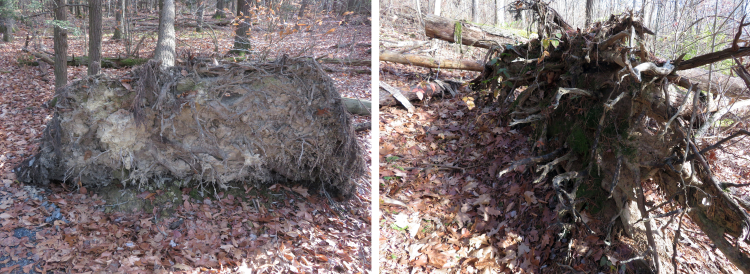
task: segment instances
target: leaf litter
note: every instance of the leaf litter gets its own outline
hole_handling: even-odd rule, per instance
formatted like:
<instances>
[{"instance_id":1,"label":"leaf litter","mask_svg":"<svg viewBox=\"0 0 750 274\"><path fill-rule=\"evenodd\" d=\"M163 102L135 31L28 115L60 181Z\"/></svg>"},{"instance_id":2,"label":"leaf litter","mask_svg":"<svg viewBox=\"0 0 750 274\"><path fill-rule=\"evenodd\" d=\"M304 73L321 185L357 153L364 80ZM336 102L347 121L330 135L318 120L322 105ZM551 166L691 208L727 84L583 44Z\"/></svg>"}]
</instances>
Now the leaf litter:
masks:
<instances>
[{"instance_id":1,"label":"leaf litter","mask_svg":"<svg viewBox=\"0 0 750 274\"><path fill-rule=\"evenodd\" d=\"M515 161L529 157L535 140L530 139L532 128L509 128L507 117L497 116L493 105L480 103L478 94L462 88L458 98L421 98L412 114L400 107L382 107L380 117L380 156L379 177L380 207L379 270L388 273L632 273L642 261L629 259L639 256L633 247L646 244L635 242L624 234L619 224L612 229L610 238L606 237L609 220L602 220L603 210L588 206L581 211L583 222L595 231L589 235L581 222L574 229L563 231L558 223L556 194L548 182L532 183L536 177L527 166L521 166L498 179L497 173ZM689 218L682 218L682 232L690 236L680 238L676 260L685 273L714 273L722 271L734 273L738 271L722 253L716 252L710 241ZM424 84L430 79L465 81L474 77L476 73L456 71L438 71L412 66L380 62L381 81L405 91ZM745 171L750 161L747 157L731 160L718 161L714 166L717 177L740 184L750 182L750 172ZM419 33L418 28L401 25L398 32L387 28L381 29L381 39L404 41L414 40L407 33ZM480 54L460 53L441 45L434 54L446 58L482 59ZM673 237L679 222L667 218L655 220L661 232ZM647 199L657 204L665 202L663 193L648 182L644 183ZM750 144L746 138L732 148L719 152L725 155L743 155ZM731 188L732 194L748 196L744 188ZM654 209L660 214L671 211L670 207ZM415 236L407 229L418 226ZM574 260L563 261L566 257Z\"/></svg>"},{"instance_id":2,"label":"leaf litter","mask_svg":"<svg viewBox=\"0 0 750 274\"><path fill-rule=\"evenodd\" d=\"M38 149L37 143L52 112L45 107L55 93L52 68L20 65L18 60L28 57L21 49L24 41L17 38L15 42L0 44L0 134L0 245L0 273L95 272L148 272L231 273L249 271L256 273L317 273L330 271L353 273L370 273L370 225L371 219L369 174L360 179L357 196L349 201L336 201L312 192L301 186L272 186L264 196L257 190L248 189L241 195L221 192L203 197L192 197L189 189L182 189L182 201L171 216L157 216L152 212L104 212L116 201L108 201L84 188L54 185L49 190L20 185L9 170ZM320 24L307 32L290 33L278 44L265 43L259 39L256 49L273 48L273 54L304 54L316 57L369 59L369 52L363 47L341 48L337 46L342 40L366 44L370 42L370 24L342 24L342 18L323 14L308 14L303 20L317 20ZM370 75L352 72L346 64L325 64L337 88L345 97L370 99ZM187 59L189 54L215 57L213 39L205 32L196 35L191 28L177 28L178 57ZM110 34L104 33L103 57L116 57L125 51L123 42L109 40ZM232 45L234 32L230 26L216 29L220 52L227 52ZM84 38L69 36L69 55L85 56L86 46ZM86 76L86 67L68 67L68 77L70 81ZM371 148L369 131L358 132L358 141L368 152ZM141 52L150 54L156 43L155 39L146 39ZM138 198L152 201L164 192L142 192ZM128 69L104 69L103 73L116 77L124 75ZM42 48L52 48L52 39L44 38L39 40ZM281 36L254 28L252 35ZM29 30L20 24L16 37L23 37ZM105 31L114 25L113 18L105 18ZM354 123L369 121L369 117L354 116ZM157 19L152 15L148 15L152 24Z\"/></svg>"}]
</instances>

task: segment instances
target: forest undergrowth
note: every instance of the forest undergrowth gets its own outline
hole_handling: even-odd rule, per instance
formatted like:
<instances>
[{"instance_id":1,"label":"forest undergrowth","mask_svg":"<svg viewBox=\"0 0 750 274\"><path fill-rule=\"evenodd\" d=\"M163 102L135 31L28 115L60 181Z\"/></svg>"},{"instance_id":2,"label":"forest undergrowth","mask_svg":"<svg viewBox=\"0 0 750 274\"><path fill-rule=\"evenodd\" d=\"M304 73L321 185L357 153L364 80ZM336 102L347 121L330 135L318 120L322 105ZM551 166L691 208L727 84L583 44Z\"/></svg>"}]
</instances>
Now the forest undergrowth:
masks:
<instances>
[{"instance_id":1,"label":"forest undergrowth","mask_svg":"<svg viewBox=\"0 0 750 274\"><path fill-rule=\"evenodd\" d=\"M400 106L381 108L380 121L380 240L380 270L390 273L486 273L490 270L508 273L636 273L648 268L636 248L647 244L628 237L619 223L608 232L610 217L618 213L614 201L606 199L609 194L596 183L583 183L576 193L581 220L564 235L556 211L561 207L551 183L545 181L535 184L534 166L520 166L499 179L497 173L515 162L533 156L531 151L547 144L533 138L535 129L531 126L510 127L511 118L503 115L502 104L484 101L487 95L462 86L456 98L426 98L414 104L414 113L409 113ZM679 271L685 273L739 272L690 218L682 218L682 232L676 258ZM380 62L380 81L406 91L426 86L434 79L467 82L479 73L427 69L414 66ZM747 153L750 143L749 138L737 138L732 145L711 154L713 174L721 181L742 184L750 183L750 157ZM483 60L482 52L459 51L457 45L431 41L439 45L431 56L449 59ZM399 32L387 27L381 28L381 39L400 41L419 40L419 27L405 27L400 23L388 22L383 25L399 24ZM652 179L641 183L649 207L666 202L664 193ZM678 222L667 217L655 219L656 228L672 238ZM748 200L747 188L730 188L733 194ZM585 116L591 109L580 108L572 112ZM658 208L654 214L668 213L666 208ZM521 88L514 91L517 96L522 92ZM715 141L726 136L718 135Z\"/></svg>"},{"instance_id":2,"label":"forest undergrowth","mask_svg":"<svg viewBox=\"0 0 750 274\"><path fill-rule=\"evenodd\" d=\"M0 273L95 272L174 272L229 273L244 271L259 273L293 272L318 273L334 271L367 273L371 269L370 218L371 214L369 173L358 180L357 194L350 201L339 201L301 186L276 184L267 188L247 186L211 193L189 188L137 192L136 198L153 203L151 212L119 212L111 210L121 202L116 199L105 199L94 190L77 187L73 184L56 184L47 189L28 187L16 182L10 170L38 149L38 141L52 113L46 106L54 94L54 78L52 67L24 65L35 58L22 50L31 28L20 24L14 43L0 43L0 172L0 240ZM340 46L346 44L370 45L369 18L358 15L360 23L350 24L341 16L309 13L298 21L315 24L307 31L288 33L282 40L279 32L268 32L260 25L254 26L250 36L259 55L265 53L269 61L282 55L333 58L370 59L367 46ZM194 57L242 60L244 56L224 56L232 47L234 31L232 27L214 27L215 40L211 31L196 33L192 27L176 28L178 61L184 64ZM350 65L324 64L342 96L370 100L370 74L356 73ZM111 40L114 18L104 18L103 57L125 57L125 40ZM156 42L155 28L143 27L136 37L151 33L141 46L140 57L150 58ZM85 37L70 35L68 54L75 56L86 55ZM364 150L369 167L370 131L357 133L358 142ZM42 33L34 49L52 51L51 35ZM69 82L86 76L86 66L68 68ZM149 26L158 25L157 14L142 14L138 24ZM125 75L130 69L106 69L102 72L116 79ZM370 117L354 116L354 123L369 121ZM178 21L192 18L180 14ZM71 19L81 24L88 19ZM212 22L207 13L206 22Z\"/></svg>"}]
</instances>

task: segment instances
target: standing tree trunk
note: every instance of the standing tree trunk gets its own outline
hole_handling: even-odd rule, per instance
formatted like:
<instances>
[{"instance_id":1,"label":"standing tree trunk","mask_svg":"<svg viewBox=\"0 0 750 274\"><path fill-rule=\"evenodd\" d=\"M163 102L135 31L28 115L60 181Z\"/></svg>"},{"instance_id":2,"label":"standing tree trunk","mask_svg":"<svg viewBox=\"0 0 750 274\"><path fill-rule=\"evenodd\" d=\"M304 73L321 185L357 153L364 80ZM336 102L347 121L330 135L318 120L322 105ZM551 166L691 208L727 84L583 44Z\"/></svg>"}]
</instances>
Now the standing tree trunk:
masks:
<instances>
[{"instance_id":1,"label":"standing tree trunk","mask_svg":"<svg viewBox=\"0 0 750 274\"><path fill-rule=\"evenodd\" d=\"M89 58L88 75L95 75L100 73L101 67L101 53L102 31L102 0L89 0Z\"/></svg>"},{"instance_id":2,"label":"standing tree trunk","mask_svg":"<svg viewBox=\"0 0 750 274\"><path fill-rule=\"evenodd\" d=\"M219 19L221 18L225 18L226 16L224 12L225 4L225 0L217 0L216 7L216 11L214 15L213 14L213 18ZM303 2L303 8L305 4L305 2Z\"/></svg>"},{"instance_id":3,"label":"standing tree trunk","mask_svg":"<svg viewBox=\"0 0 750 274\"><path fill-rule=\"evenodd\" d=\"M13 8L12 10L11 1L7 0L0 0L0 30L3 34L3 42L12 42L13 38L12 35L14 27Z\"/></svg>"},{"instance_id":4,"label":"standing tree trunk","mask_svg":"<svg viewBox=\"0 0 750 274\"><path fill-rule=\"evenodd\" d=\"M302 0L301 6L298 12L297 17L301 19L304 14L304 11L306 8L309 2L309 0Z\"/></svg>"},{"instance_id":5,"label":"standing tree trunk","mask_svg":"<svg viewBox=\"0 0 750 274\"><path fill-rule=\"evenodd\" d=\"M196 32L202 32L202 26L204 22L203 17L204 15L205 5L203 0L199 0L198 5L197 15L197 19Z\"/></svg>"},{"instance_id":6,"label":"standing tree trunk","mask_svg":"<svg viewBox=\"0 0 750 274\"><path fill-rule=\"evenodd\" d=\"M471 11L472 19L473 23L479 23L478 16L478 1L480 0L472 0L472 6Z\"/></svg>"},{"instance_id":7,"label":"standing tree trunk","mask_svg":"<svg viewBox=\"0 0 750 274\"><path fill-rule=\"evenodd\" d=\"M54 62L55 88L57 92L67 84L67 51L68 47L67 42L67 30L59 26L54 26L54 52L55 50ZM56 0L55 15L55 20L62 22L66 22L66 8L65 10L66 0Z\"/></svg>"},{"instance_id":8,"label":"standing tree trunk","mask_svg":"<svg viewBox=\"0 0 750 274\"><path fill-rule=\"evenodd\" d=\"M592 20L593 10L593 0L586 0L585 11L585 26L587 29L590 25Z\"/></svg>"},{"instance_id":9,"label":"standing tree trunk","mask_svg":"<svg viewBox=\"0 0 750 274\"><path fill-rule=\"evenodd\" d=\"M505 13L504 6L504 1L500 0L495 0L495 9L496 13L495 20L495 24L496 26L500 26L504 22L505 18L504 17Z\"/></svg>"},{"instance_id":10,"label":"standing tree trunk","mask_svg":"<svg viewBox=\"0 0 750 274\"><path fill-rule=\"evenodd\" d=\"M114 33L112 39L115 40L123 39L124 23L124 8L125 0L118 0L117 3L117 7L115 11L116 25Z\"/></svg>"},{"instance_id":11,"label":"standing tree trunk","mask_svg":"<svg viewBox=\"0 0 750 274\"><path fill-rule=\"evenodd\" d=\"M251 29L250 26L251 21L250 12L250 7L249 0L238 0L237 7L237 13L241 18L238 26L236 30L236 34L234 38L234 44L232 52L235 53L248 52L251 46L248 36Z\"/></svg>"},{"instance_id":12,"label":"standing tree trunk","mask_svg":"<svg viewBox=\"0 0 750 274\"><path fill-rule=\"evenodd\" d=\"M154 55L154 59L161 61L161 67L171 67L175 65L176 51L175 32L174 28L175 14L175 4L174 0L164 0L160 15L160 19L158 39Z\"/></svg>"}]
</instances>

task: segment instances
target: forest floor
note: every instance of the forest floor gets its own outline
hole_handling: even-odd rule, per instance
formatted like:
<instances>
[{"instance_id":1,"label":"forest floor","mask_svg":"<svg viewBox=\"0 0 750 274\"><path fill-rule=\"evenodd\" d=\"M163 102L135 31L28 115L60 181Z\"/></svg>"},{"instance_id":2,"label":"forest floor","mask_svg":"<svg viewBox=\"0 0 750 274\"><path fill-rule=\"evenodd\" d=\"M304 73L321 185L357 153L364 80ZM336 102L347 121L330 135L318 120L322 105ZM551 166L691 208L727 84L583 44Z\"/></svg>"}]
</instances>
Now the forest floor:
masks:
<instances>
[{"instance_id":1,"label":"forest floor","mask_svg":"<svg viewBox=\"0 0 750 274\"><path fill-rule=\"evenodd\" d=\"M383 273L546 273L636 273L638 260L628 263L621 262L639 256L637 247L644 243L636 243L623 232L622 225L616 225L610 235L611 244L606 244L608 222L615 211L614 202L606 201L606 196L596 196L603 191L589 182L580 187L578 197L584 197L581 209L583 221L597 233L587 234L582 223L576 224L572 236L561 238L557 218L555 193L549 180L533 185L535 176L530 167L518 169L501 178L497 177L498 172L514 161L530 157L533 144L531 127L510 128L498 102L483 102L484 95L462 86L458 98L426 98L414 104L415 112L409 113L401 106L380 108L380 162L379 173L380 209L379 268ZM679 273L740 273L687 216L683 220L683 233L676 257ZM473 72L437 70L380 61L380 80L404 91L425 85L427 80L435 79L467 82L479 74ZM724 150L717 150L712 162L713 171L721 181L742 184L750 183L750 138L742 138ZM423 30L412 23L381 22L380 40L401 41L425 39ZM431 55L448 59L483 60L484 50L463 46L462 54L455 45L436 40L439 46ZM649 206L665 201L663 193L650 179L643 182ZM657 226L672 239L677 228L677 221L663 218L656 221ZM731 188L735 195L749 199L748 188ZM659 208L658 213L668 212ZM741 128L749 128L746 122Z\"/></svg>"},{"instance_id":2,"label":"forest floor","mask_svg":"<svg viewBox=\"0 0 750 274\"><path fill-rule=\"evenodd\" d=\"M42 29L40 39L30 45L35 51L52 52L51 26L21 26L13 43L0 43L0 180L0 273L70 273L111 272L124 273L142 272L261 273L327 273L332 272L369 273L371 266L371 199L369 173L357 181L358 193L350 201L334 201L300 186L275 185L263 190L247 187L237 194L219 192L217 196L187 188L181 189L180 202L171 216L158 218L151 212L112 212L105 210L117 201L106 201L92 192L63 185L53 185L47 190L15 183L11 169L38 150L38 141L53 112L42 106L54 96L54 75L51 67L20 65L31 56L23 52L24 38L32 29ZM281 38L278 32L265 32L274 23L267 19L253 26L251 35L256 57L264 55L270 60L281 55L361 59L370 60L369 46L371 33L369 18L362 16L343 17L308 13L304 18L289 20L289 24L302 23L312 26L310 31L293 32ZM233 27L215 27L216 44L210 30L199 33L188 27L181 28L179 22L192 20L184 13L177 18L178 57L185 61L189 55L221 58L233 46ZM371 100L370 73L356 74L351 66L322 64L338 72L329 73L342 96ZM132 28L135 38L150 34L141 47L141 57L150 58L156 41L157 14L140 13L137 27ZM125 41L110 40L115 24L113 18L104 18L103 57L125 57ZM83 36L70 34L69 39L69 55L86 56L86 41ZM358 140L364 149L368 167L371 162L370 130L357 133ZM68 82L85 77L87 67L68 67ZM125 75L130 69L103 69L103 73L115 78ZM154 200L164 192L140 192L137 198ZM354 116L354 123L369 121L370 117ZM88 19L72 19L75 26L83 25ZM208 13L205 21L214 22Z\"/></svg>"}]
</instances>

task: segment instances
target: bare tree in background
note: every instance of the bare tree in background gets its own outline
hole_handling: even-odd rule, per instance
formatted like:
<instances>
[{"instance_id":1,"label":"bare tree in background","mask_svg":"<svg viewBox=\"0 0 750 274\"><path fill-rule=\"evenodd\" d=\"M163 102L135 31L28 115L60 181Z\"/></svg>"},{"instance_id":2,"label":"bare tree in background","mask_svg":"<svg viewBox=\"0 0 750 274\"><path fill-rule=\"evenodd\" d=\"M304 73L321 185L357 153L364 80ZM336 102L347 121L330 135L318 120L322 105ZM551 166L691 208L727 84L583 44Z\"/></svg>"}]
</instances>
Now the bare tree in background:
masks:
<instances>
[{"instance_id":1,"label":"bare tree in background","mask_svg":"<svg viewBox=\"0 0 750 274\"><path fill-rule=\"evenodd\" d=\"M66 0L56 0L55 3L55 11L54 9L56 23L54 29L54 49L55 53L54 58L54 65L55 85L56 91L58 91L67 84L67 52L68 48L67 39L67 30L61 25L66 23L67 12L65 8L66 4Z\"/></svg>"},{"instance_id":2,"label":"bare tree in background","mask_svg":"<svg viewBox=\"0 0 750 274\"><path fill-rule=\"evenodd\" d=\"M11 42L13 39L13 35L12 37L14 26L14 14L12 2L9 0L0 0L0 29L3 34L3 42Z\"/></svg>"},{"instance_id":3,"label":"bare tree in background","mask_svg":"<svg viewBox=\"0 0 750 274\"><path fill-rule=\"evenodd\" d=\"M302 0L301 6L298 12L297 17L300 18L304 15L304 12L307 7L309 3L309 0Z\"/></svg>"},{"instance_id":4,"label":"bare tree in background","mask_svg":"<svg viewBox=\"0 0 750 274\"><path fill-rule=\"evenodd\" d=\"M102 31L102 0L89 0L89 58L88 75L95 75L100 73L101 67L101 53Z\"/></svg>"},{"instance_id":5,"label":"bare tree in background","mask_svg":"<svg viewBox=\"0 0 750 274\"><path fill-rule=\"evenodd\" d=\"M213 14L213 18L219 19L221 18L225 18L226 16L224 12L225 4L225 0L217 0L216 5L216 11L214 15Z\"/></svg>"},{"instance_id":6,"label":"bare tree in background","mask_svg":"<svg viewBox=\"0 0 750 274\"><path fill-rule=\"evenodd\" d=\"M496 26L500 26L505 20L504 15L504 1L500 0L494 0L495 2L495 13L496 11L495 20L495 24Z\"/></svg>"},{"instance_id":7,"label":"bare tree in background","mask_svg":"<svg viewBox=\"0 0 750 274\"><path fill-rule=\"evenodd\" d=\"M199 0L198 2L197 21L196 32L202 32L202 29L204 21L203 19L205 7L205 1L203 0Z\"/></svg>"},{"instance_id":8,"label":"bare tree in background","mask_svg":"<svg viewBox=\"0 0 750 274\"><path fill-rule=\"evenodd\" d=\"M590 25L592 20L593 10L593 0L586 0L585 13L585 26L587 29Z\"/></svg>"},{"instance_id":9,"label":"bare tree in background","mask_svg":"<svg viewBox=\"0 0 750 274\"><path fill-rule=\"evenodd\" d=\"M236 30L236 34L234 38L234 44L232 52L236 53L249 51L248 50L252 47L248 38L248 34L250 31L250 5L249 0L238 0L237 7L237 13L241 18Z\"/></svg>"},{"instance_id":10,"label":"bare tree in background","mask_svg":"<svg viewBox=\"0 0 750 274\"><path fill-rule=\"evenodd\" d=\"M175 5L174 0L163 0L163 4L160 15L160 19L158 39L154 55L154 59L161 61L162 67L169 67L174 66L176 55L176 46L174 25L175 17Z\"/></svg>"},{"instance_id":11,"label":"bare tree in background","mask_svg":"<svg viewBox=\"0 0 750 274\"><path fill-rule=\"evenodd\" d=\"M115 40L123 39L124 37L123 33L125 26L124 20L125 0L118 0L116 9L115 14L116 25L112 39Z\"/></svg>"},{"instance_id":12,"label":"bare tree in background","mask_svg":"<svg viewBox=\"0 0 750 274\"><path fill-rule=\"evenodd\" d=\"M472 20L474 22L478 22L479 20L479 7L478 9L479 4L479 0L472 0L472 6L471 10Z\"/></svg>"}]
</instances>

